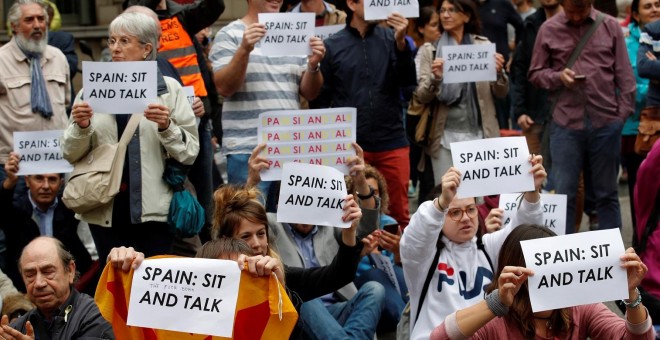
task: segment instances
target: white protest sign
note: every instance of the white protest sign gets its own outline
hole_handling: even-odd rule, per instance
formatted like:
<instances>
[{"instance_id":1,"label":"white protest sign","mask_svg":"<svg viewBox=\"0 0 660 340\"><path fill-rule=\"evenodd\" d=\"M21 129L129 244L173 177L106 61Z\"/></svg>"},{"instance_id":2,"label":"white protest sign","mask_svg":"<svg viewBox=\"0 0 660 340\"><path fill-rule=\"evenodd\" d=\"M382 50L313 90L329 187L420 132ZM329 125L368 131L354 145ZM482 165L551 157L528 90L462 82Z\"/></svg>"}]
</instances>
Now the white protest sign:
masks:
<instances>
[{"instance_id":1,"label":"white protest sign","mask_svg":"<svg viewBox=\"0 0 660 340\"><path fill-rule=\"evenodd\" d=\"M73 170L73 166L67 161L63 157L60 145L60 139L63 134L63 130L46 130L42 131L21 132L17 131L13 133L14 146L13 150L19 154L20 158L20 165L17 175L29 175L51 173L68 173Z\"/></svg>"},{"instance_id":2,"label":"white protest sign","mask_svg":"<svg viewBox=\"0 0 660 340\"><path fill-rule=\"evenodd\" d=\"M396 12L407 18L415 18L419 17L419 4L417 0L364 0L364 20L384 20L391 14Z\"/></svg>"},{"instance_id":3,"label":"white protest sign","mask_svg":"<svg viewBox=\"0 0 660 340\"><path fill-rule=\"evenodd\" d=\"M144 111L150 103L156 102L157 96L157 68L156 61L122 62L97 62L83 61L83 100L89 103L95 113L122 114L139 113Z\"/></svg>"},{"instance_id":4,"label":"white protest sign","mask_svg":"<svg viewBox=\"0 0 660 340\"><path fill-rule=\"evenodd\" d=\"M145 260L133 275L127 322L128 325L217 336L232 338L232 334L240 281L240 270L236 261L193 258L163 258Z\"/></svg>"},{"instance_id":5,"label":"white protest sign","mask_svg":"<svg viewBox=\"0 0 660 340\"><path fill-rule=\"evenodd\" d=\"M529 153L525 137L501 137L462 142L450 143L453 164L461 173L461 182L457 191L457 196L461 198L491 195L503 193L533 191L534 187L534 179L530 171L532 167L529 161Z\"/></svg>"},{"instance_id":6,"label":"white protest sign","mask_svg":"<svg viewBox=\"0 0 660 340\"><path fill-rule=\"evenodd\" d=\"M282 165L288 162L295 162L330 166L338 169L348 175L348 167L345 165L349 157L356 154L351 143L355 141L356 121L356 108L335 108L329 109L282 111L275 111L265 112L259 115L258 136L258 144L266 143L267 147L261 155L267 158L270 164L270 168L261 172L260 176L263 181L281 180Z\"/></svg>"},{"instance_id":7,"label":"white protest sign","mask_svg":"<svg viewBox=\"0 0 660 340\"><path fill-rule=\"evenodd\" d=\"M543 205L543 213L544 225L555 232L558 235L564 235L566 232L566 218L567 196L562 194L541 194L541 201ZM503 225L506 225L516 213L519 208L521 196L523 194L501 194L499 200L499 208L504 209Z\"/></svg>"},{"instance_id":8,"label":"white protest sign","mask_svg":"<svg viewBox=\"0 0 660 340\"><path fill-rule=\"evenodd\" d=\"M277 222L283 222L331 226L343 228L349 228L351 223L342 221L344 201L347 191L344 179L344 174L334 168L318 165L294 163L285 163L283 169L281 186L277 214Z\"/></svg>"},{"instance_id":9,"label":"white protest sign","mask_svg":"<svg viewBox=\"0 0 660 340\"><path fill-rule=\"evenodd\" d=\"M262 54L266 56L280 56L311 55L311 48L309 44L310 38L314 36L315 26L315 13L258 13L258 22L264 24L266 28L266 34L259 43Z\"/></svg>"},{"instance_id":10,"label":"white protest sign","mask_svg":"<svg viewBox=\"0 0 660 340\"><path fill-rule=\"evenodd\" d=\"M485 81L493 81L497 80L497 76L495 58L496 49L494 44L474 44L470 45L442 46L442 58L444 59L443 70L443 78L442 82L446 84Z\"/></svg>"},{"instance_id":11,"label":"white protest sign","mask_svg":"<svg viewBox=\"0 0 660 340\"><path fill-rule=\"evenodd\" d=\"M345 27L345 25L339 24L341 25L337 25L319 26L315 27L315 36L319 37L322 41L328 38L336 33Z\"/></svg>"},{"instance_id":12,"label":"white protest sign","mask_svg":"<svg viewBox=\"0 0 660 340\"><path fill-rule=\"evenodd\" d=\"M182 90L192 109L195 97L194 88L193 86L184 86L186 87L182 87ZM196 117L196 124L199 126L201 119L198 117Z\"/></svg>"},{"instance_id":13,"label":"white protest sign","mask_svg":"<svg viewBox=\"0 0 660 340\"><path fill-rule=\"evenodd\" d=\"M521 245L527 267L533 270L535 274L528 278L529 295L533 311L536 312L573 306L628 298L627 274L625 269L620 267L621 261L619 257L624 254L624 247L619 229L610 229L600 231L586 232L533 240L521 241Z\"/></svg>"}]
</instances>

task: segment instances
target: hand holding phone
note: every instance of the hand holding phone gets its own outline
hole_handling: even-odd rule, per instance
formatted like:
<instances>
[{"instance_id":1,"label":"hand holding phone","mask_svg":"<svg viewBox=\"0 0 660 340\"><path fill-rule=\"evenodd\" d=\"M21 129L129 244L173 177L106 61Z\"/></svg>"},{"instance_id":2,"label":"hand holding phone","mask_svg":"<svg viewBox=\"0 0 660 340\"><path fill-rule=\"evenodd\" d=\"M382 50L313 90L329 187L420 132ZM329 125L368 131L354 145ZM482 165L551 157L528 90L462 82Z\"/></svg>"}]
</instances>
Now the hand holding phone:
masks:
<instances>
[{"instance_id":1,"label":"hand holding phone","mask_svg":"<svg viewBox=\"0 0 660 340\"><path fill-rule=\"evenodd\" d=\"M398 234L399 226L397 223L392 223L394 224L388 224L383 227L383 230L387 231L388 233L395 234L395 235Z\"/></svg>"}]
</instances>

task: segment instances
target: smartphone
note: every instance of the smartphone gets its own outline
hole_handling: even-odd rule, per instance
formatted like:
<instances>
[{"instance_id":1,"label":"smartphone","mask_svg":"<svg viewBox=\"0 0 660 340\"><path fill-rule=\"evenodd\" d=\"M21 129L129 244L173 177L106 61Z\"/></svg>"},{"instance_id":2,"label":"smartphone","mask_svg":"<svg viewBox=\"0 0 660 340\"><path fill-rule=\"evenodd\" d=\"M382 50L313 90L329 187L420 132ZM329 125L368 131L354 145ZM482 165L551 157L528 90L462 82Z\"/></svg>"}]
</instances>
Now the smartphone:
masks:
<instances>
[{"instance_id":1,"label":"smartphone","mask_svg":"<svg viewBox=\"0 0 660 340\"><path fill-rule=\"evenodd\" d=\"M586 80L586 75L575 75L574 78L575 81L582 81Z\"/></svg>"},{"instance_id":2,"label":"smartphone","mask_svg":"<svg viewBox=\"0 0 660 340\"><path fill-rule=\"evenodd\" d=\"M394 224L388 224L383 227L383 231L384 230L392 234L397 234L399 229L399 225L396 223L392 223Z\"/></svg>"}]
</instances>

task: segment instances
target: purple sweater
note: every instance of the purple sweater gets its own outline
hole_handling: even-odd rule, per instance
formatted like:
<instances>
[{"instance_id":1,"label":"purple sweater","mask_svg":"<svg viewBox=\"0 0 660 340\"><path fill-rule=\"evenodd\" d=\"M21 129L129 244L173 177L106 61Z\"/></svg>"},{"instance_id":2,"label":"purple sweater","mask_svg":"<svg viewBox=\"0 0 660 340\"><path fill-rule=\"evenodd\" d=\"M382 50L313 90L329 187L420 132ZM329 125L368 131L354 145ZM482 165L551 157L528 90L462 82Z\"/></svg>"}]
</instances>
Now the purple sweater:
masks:
<instances>
[{"instance_id":1,"label":"purple sweater","mask_svg":"<svg viewBox=\"0 0 660 340\"><path fill-rule=\"evenodd\" d=\"M652 210L654 206L657 193L660 191L660 176L658 170L660 167L660 142L656 142L644 161L641 164L638 171L634 194L635 209L637 224L637 233L638 241L640 240ZM643 262L648 266L649 270L645 277L641 282L641 286L651 294L656 297L660 297L660 226L658 226L654 232L648 237L645 251L639 255Z\"/></svg>"},{"instance_id":2,"label":"purple sweater","mask_svg":"<svg viewBox=\"0 0 660 340\"><path fill-rule=\"evenodd\" d=\"M621 318L601 303L571 307L571 313L573 321L573 326L566 338L571 339L619 339L643 339L652 340L656 337L650 317L643 323L634 325ZM492 320L475 333L472 339L498 339L521 340L525 339L516 325L508 319L498 317ZM434 329L430 336L430 340L453 339L466 339L458 328L456 320L456 312L448 316L442 324ZM535 339L546 339L538 336Z\"/></svg>"}]
</instances>

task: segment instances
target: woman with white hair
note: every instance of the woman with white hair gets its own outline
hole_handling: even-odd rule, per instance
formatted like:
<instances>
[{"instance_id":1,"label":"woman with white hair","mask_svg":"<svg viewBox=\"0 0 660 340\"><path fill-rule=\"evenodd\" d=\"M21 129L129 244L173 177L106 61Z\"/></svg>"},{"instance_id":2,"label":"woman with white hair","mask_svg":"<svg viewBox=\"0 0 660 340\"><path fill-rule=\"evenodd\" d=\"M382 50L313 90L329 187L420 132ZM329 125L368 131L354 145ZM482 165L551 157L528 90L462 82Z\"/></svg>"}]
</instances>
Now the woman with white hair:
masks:
<instances>
[{"instance_id":1,"label":"woman with white hair","mask_svg":"<svg viewBox=\"0 0 660 340\"><path fill-rule=\"evenodd\" d=\"M104 262L112 246L131 245L141 250L148 256L170 253L173 239L168 222L168 214L173 191L162 178L167 157L189 166L193 163L199 150L198 136L194 114L178 82L157 72L157 100L149 105L139 117L139 124L127 147L119 192L110 203L80 214L80 218L88 223L99 253L99 258ZM100 145L117 143L129 123L131 114L96 113L85 100L86 93L83 88L78 94L73 106L68 128L64 132L62 147L64 157L73 164L83 158ZM109 27L108 45L111 51L113 62L136 61L154 61L156 57L160 27L144 13L123 13L114 19Z\"/></svg>"}]
</instances>

